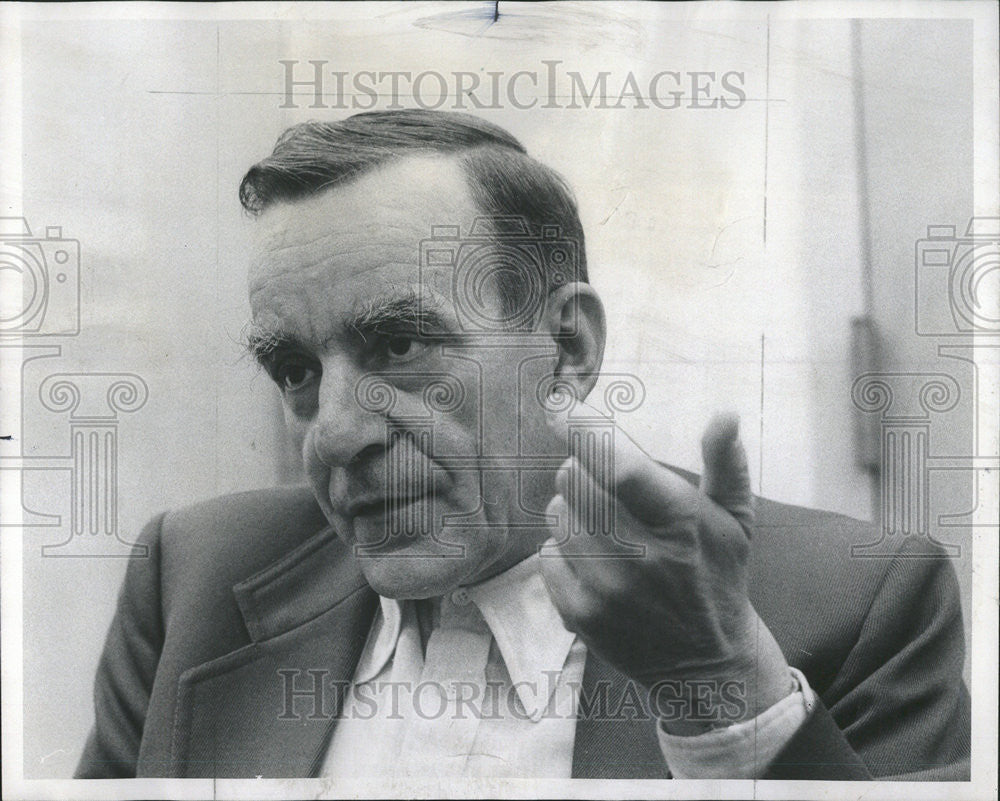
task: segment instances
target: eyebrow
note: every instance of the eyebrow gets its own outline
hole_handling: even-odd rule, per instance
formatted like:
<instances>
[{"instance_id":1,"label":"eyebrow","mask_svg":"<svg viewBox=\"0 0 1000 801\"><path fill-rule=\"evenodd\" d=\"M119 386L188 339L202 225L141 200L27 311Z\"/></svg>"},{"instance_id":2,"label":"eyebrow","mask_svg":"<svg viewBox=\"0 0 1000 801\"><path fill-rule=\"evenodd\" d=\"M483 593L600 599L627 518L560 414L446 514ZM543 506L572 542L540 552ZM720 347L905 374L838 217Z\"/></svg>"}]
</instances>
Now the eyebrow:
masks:
<instances>
[{"instance_id":1,"label":"eyebrow","mask_svg":"<svg viewBox=\"0 0 1000 801\"><path fill-rule=\"evenodd\" d=\"M368 336L382 333L411 332L419 334L444 335L452 333L453 327L441 312L441 302L435 298L410 289L400 294L379 296L368 300L345 325L345 330L361 336L364 340Z\"/></svg>"},{"instance_id":2,"label":"eyebrow","mask_svg":"<svg viewBox=\"0 0 1000 801\"><path fill-rule=\"evenodd\" d=\"M295 337L278 331L274 331L264 328L253 323L249 323L246 328L243 339L243 345L246 353L261 365L266 368L272 360L275 354L281 351L301 349L302 343Z\"/></svg>"},{"instance_id":3,"label":"eyebrow","mask_svg":"<svg viewBox=\"0 0 1000 801\"><path fill-rule=\"evenodd\" d=\"M380 296L368 300L360 308L344 325L344 331L365 340L369 337L387 333L410 332L417 334L447 336L453 333L453 327L441 312L441 302L435 298L419 294L411 289L401 294ZM307 346L296 336L277 330L272 330L250 322L246 327L243 339L243 346L248 355L266 368L277 353L284 351L307 350Z\"/></svg>"}]
</instances>

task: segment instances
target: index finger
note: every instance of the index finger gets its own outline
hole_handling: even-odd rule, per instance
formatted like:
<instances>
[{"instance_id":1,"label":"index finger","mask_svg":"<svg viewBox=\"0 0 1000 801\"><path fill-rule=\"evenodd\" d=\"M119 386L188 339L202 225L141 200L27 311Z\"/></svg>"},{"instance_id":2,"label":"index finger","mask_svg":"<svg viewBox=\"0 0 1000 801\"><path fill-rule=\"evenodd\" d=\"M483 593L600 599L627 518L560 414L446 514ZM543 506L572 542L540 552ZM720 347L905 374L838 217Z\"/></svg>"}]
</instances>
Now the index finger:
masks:
<instances>
[{"instance_id":1,"label":"index finger","mask_svg":"<svg viewBox=\"0 0 1000 801\"><path fill-rule=\"evenodd\" d=\"M608 416L584 402L574 399L563 412L550 412L550 425L567 437L569 452L599 487L612 494L638 519L650 523L659 523L681 499L689 500L696 489L680 476L656 461L630 436Z\"/></svg>"}]
</instances>

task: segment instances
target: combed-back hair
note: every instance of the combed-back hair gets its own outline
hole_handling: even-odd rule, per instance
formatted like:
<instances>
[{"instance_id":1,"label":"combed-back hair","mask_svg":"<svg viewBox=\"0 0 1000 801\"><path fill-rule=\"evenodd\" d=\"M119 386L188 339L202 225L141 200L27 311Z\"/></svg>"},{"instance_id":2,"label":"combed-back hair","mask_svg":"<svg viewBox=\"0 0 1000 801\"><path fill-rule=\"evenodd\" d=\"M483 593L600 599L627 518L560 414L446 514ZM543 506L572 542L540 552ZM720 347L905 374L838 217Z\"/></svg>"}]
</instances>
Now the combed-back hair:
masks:
<instances>
[{"instance_id":1,"label":"combed-back hair","mask_svg":"<svg viewBox=\"0 0 1000 801\"><path fill-rule=\"evenodd\" d=\"M575 280L587 281L584 236L574 196L561 175L529 156L521 143L505 129L469 114L416 109L362 112L340 121L300 123L288 129L279 137L271 155L251 167L242 180L238 191L242 206L252 215L257 215L273 204L302 198L357 179L380 165L420 152L454 154L464 171L473 198L484 218L520 217L532 238L540 238L544 227L558 226L559 238L576 243ZM516 273L497 272L497 286L504 311L517 309L523 300L523 282L516 280Z\"/></svg>"}]
</instances>

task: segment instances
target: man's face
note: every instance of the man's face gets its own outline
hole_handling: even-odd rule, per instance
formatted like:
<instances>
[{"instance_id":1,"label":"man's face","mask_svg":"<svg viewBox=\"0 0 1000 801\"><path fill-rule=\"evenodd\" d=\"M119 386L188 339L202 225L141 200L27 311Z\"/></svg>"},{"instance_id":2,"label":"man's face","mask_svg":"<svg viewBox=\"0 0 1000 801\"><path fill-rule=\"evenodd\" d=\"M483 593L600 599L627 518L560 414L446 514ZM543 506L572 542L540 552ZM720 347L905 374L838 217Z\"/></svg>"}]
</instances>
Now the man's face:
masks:
<instances>
[{"instance_id":1,"label":"man's face","mask_svg":"<svg viewBox=\"0 0 1000 801\"><path fill-rule=\"evenodd\" d=\"M256 344L266 368L282 390L286 420L317 500L340 537L354 548L369 584L389 597L430 597L499 572L528 554L545 535L511 526L519 507L517 471L484 464L489 457L512 452L518 438L544 451L547 436L542 409L533 401L536 379L552 366L543 355L518 382L519 367L528 353L511 347L487 347L483 334L462 330L452 297L452 266L420 267L420 244L436 225L458 225L466 233L477 213L460 166L447 157L413 156L371 172L356 181L308 198L269 207L255 223L249 288ZM551 474L540 471L521 475L530 508L541 512L552 491ZM486 285L484 302L500 309L493 285Z\"/></svg>"}]
</instances>

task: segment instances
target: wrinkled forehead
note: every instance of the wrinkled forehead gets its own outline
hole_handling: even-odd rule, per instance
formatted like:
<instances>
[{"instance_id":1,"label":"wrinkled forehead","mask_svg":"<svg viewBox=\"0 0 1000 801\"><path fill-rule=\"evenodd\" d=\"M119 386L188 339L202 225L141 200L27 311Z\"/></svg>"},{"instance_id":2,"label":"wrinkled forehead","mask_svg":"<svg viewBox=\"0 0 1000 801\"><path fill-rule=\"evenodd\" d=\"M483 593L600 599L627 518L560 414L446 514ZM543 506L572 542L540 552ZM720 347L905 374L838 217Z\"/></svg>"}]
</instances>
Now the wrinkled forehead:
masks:
<instances>
[{"instance_id":1,"label":"wrinkled forehead","mask_svg":"<svg viewBox=\"0 0 1000 801\"><path fill-rule=\"evenodd\" d=\"M433 228L439 226L459 226L463 232L468 232L478 212L461 166L453 156L435 154L409 156L376 168L356 180L307 197L269 206L251 225L250 290L280 271L326 266L350 270L352 265L369 270L381 263L395 263L416 266L421 242L431 236Z\"/></svg>"}]
</instances>

